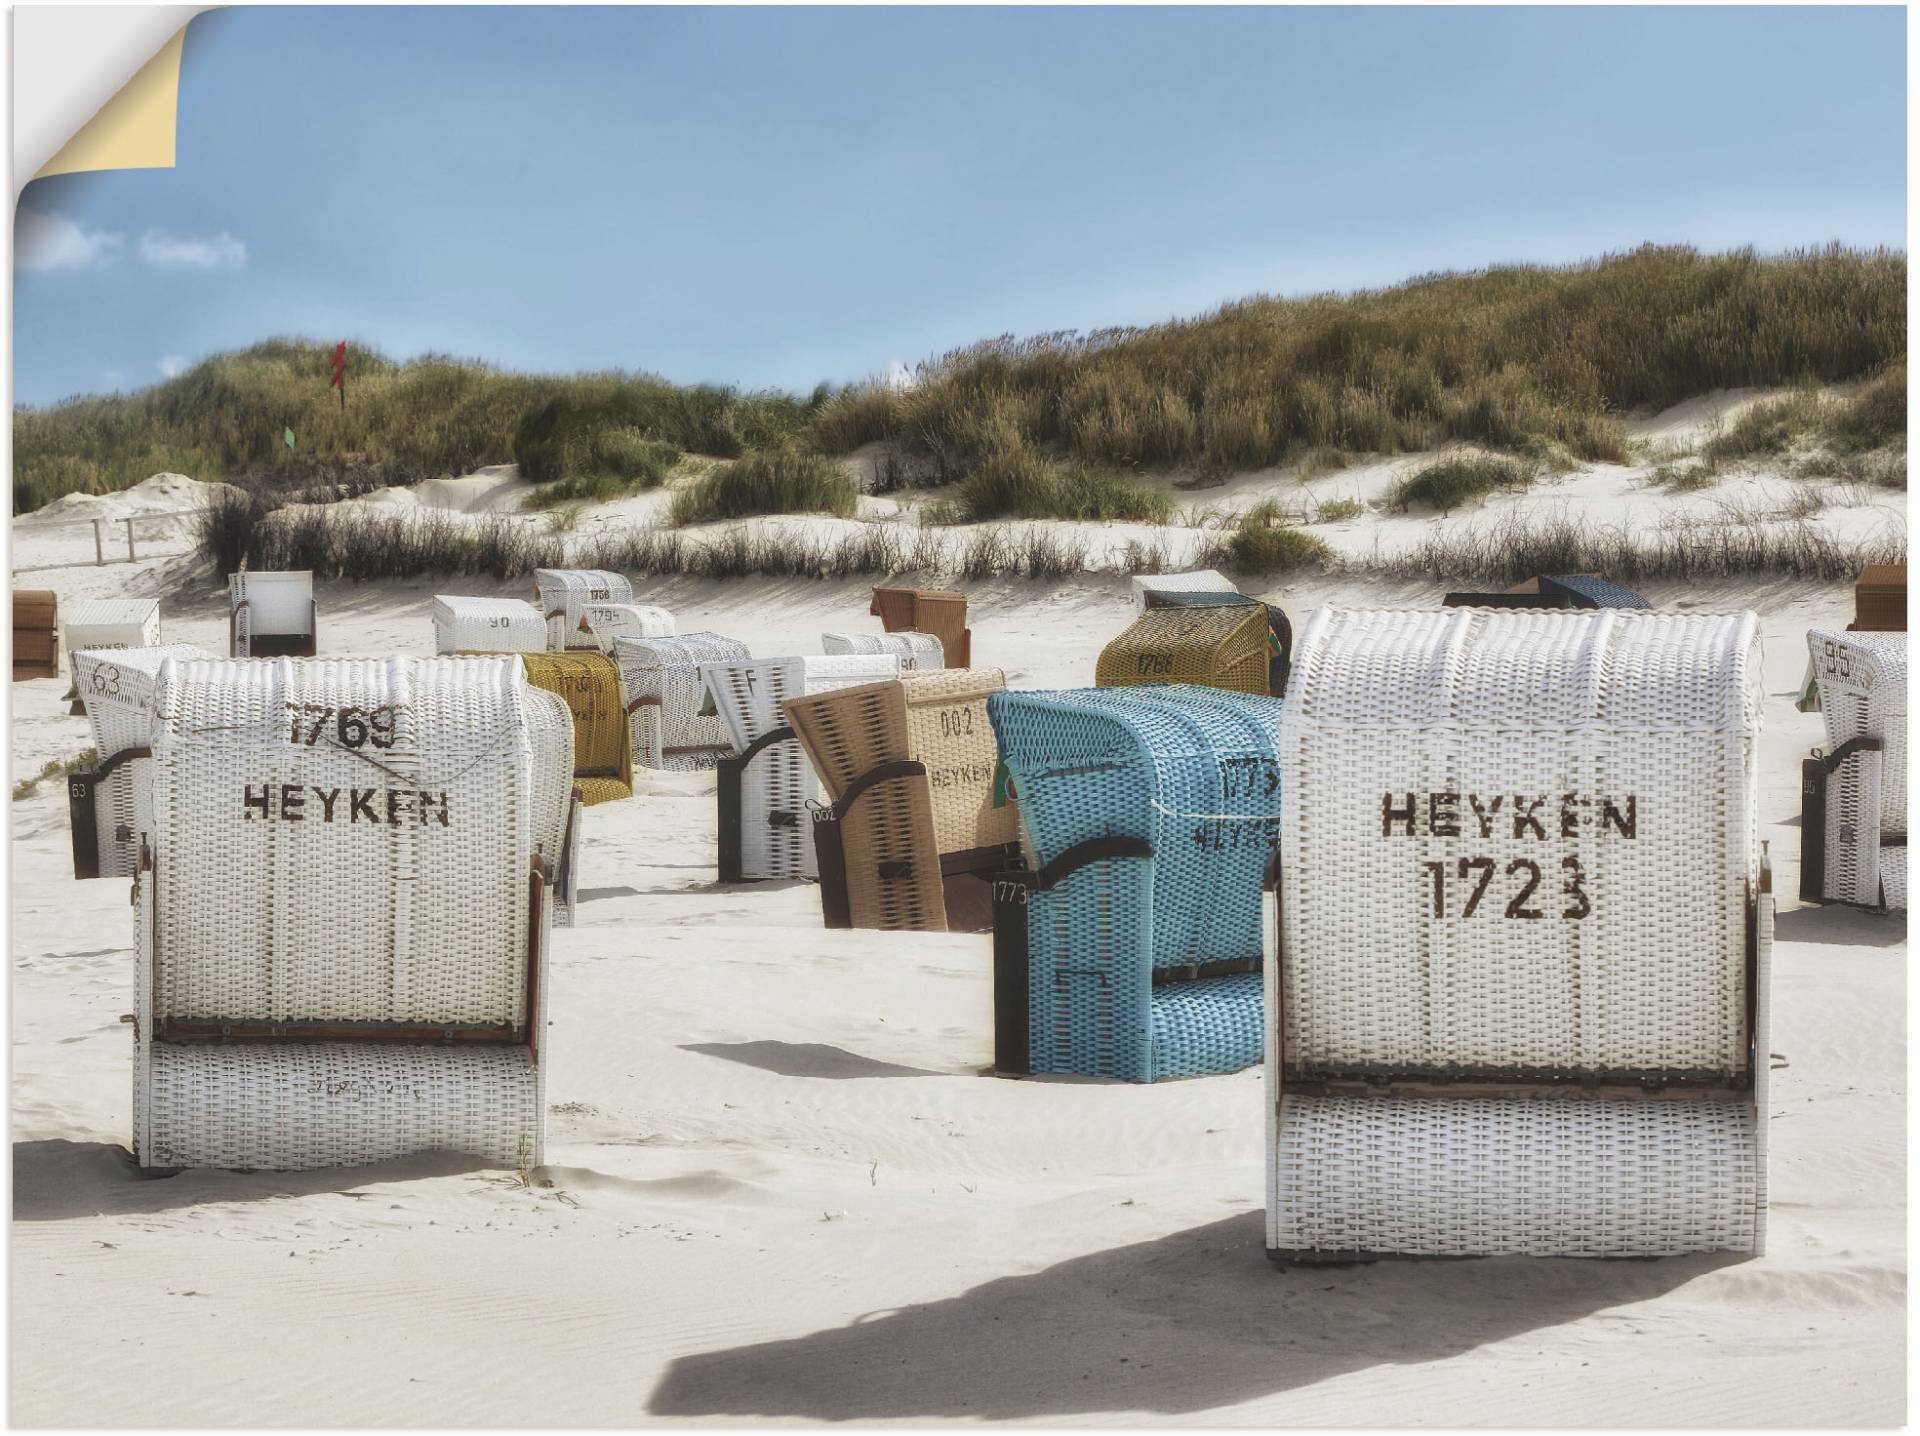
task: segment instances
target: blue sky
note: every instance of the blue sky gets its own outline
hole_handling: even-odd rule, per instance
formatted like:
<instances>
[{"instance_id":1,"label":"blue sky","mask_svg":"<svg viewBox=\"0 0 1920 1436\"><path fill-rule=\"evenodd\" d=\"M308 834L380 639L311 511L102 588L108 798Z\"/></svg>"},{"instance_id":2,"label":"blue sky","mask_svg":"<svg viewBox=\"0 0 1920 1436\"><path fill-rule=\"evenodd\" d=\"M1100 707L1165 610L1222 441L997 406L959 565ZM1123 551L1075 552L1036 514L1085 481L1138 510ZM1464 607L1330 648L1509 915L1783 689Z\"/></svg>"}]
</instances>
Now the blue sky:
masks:
<instances>
[{"instance_id":1,"label":"blue sky","mask_svg":"<svg viewBox=\"0 0 1920 1436\"><path fill-rule=\"evenodd\" d=\"M845 382L991 335L1160 321L1256 292L1294 293L1388 283L1434 269L1582 258L1652 240L1718 248L1905 244L1905 13L1898 8L1182 9L506 9L232 8L194 21L183 59L177 169L61 177L29 186L16 221L15 396L24 403L146 385L203 356L279 333L369 341L399 356L438 350L535 371L624 367L753 387Z\"/></svg>"}]
</instances>

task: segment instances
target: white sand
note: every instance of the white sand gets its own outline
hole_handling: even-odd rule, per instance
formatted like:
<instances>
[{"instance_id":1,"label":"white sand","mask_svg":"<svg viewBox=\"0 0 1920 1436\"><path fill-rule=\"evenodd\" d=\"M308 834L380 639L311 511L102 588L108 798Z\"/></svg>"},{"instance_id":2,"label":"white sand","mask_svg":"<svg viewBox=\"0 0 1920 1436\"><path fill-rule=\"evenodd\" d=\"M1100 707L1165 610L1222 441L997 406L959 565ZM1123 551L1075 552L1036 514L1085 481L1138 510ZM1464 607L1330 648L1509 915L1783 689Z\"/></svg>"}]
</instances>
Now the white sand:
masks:
<instances>
[{"instance_id":1,"label":"white sand","mask_svg":"<svg viewBox=\"0 0 1920 1436\"><path fill-rule=\"evenodd\" d=\"M1765 615L1768 701L1763 813L1782 907L1776 952L1770 1255L1638 1262L1492 1260L1276 1271L1263 1259L1261 1085L1257 1072L1144 1087L991 1077L989 939L822 931L811 885L715 887L711 777L659 777L635 800L589 810L581 927L555 933L548 1165L526 1189L510 1174L444 1155L346 1172L138 1177L128 1161L131 926L125 883L72 881L64 795L54 784L13 805L13 1420L28 1424L563 1425L694 1419L1274 1424L1805 1425L1898 1423L1904 1416L1904 923L1797 903L1797 759L1820 740L1820 718L1793 711L1809 623L1845 621L1845 586L1769 584L1649 593L1661 605L1754 606ZM1125 578L970 585L976 661L1006 665L1017 686L1090 683L1099 646L1129 619ZM644 586L682 625L738 634L760 654L817 650L821 630L870 627L864 582L678 582ZM450 581L319 587L324 652L429 652L433 591L530 594L530 585ZM39 568L22 586L164 594L165 637L225 651L225 599L206 572L183 589L171 560L97 568ZM13 684L15 775L87 745L85 720L64 713L65 679ZM1438 584L1305 580L1269 591L1297 620L1317 602L1435 602ZM52 563L51 540L14 527L16 566Z\"/></svg>"}]
</instances>

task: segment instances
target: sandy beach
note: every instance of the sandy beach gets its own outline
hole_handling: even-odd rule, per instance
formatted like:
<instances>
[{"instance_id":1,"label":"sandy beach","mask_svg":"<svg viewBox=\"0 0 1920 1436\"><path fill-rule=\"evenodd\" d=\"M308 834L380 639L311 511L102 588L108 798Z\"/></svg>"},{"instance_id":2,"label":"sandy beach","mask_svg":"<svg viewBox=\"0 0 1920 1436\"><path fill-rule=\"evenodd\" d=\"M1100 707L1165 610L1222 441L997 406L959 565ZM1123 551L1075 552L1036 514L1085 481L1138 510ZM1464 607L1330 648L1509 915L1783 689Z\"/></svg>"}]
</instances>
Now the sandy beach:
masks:
<instances>
[{"instance_id":1,"label":"sandy beach","mask_svg":"<svg viewBox=\"0 0 1920 1436\"><path fill-rule=\"evenodd\" d=\"M824 931L811 884L716 885L712 776L644 776L636 798L588 810L579 926L554 933L548 1162L531 1181L446 1154L345 1171L140 1177L129 1160L132 931L125 882L72 880L66 800L57 781L12 804L13 1421L57 1425L610 1425L648 1421L1292 1425L1898 1425L1905 1410L1905 920L1797 904L1799 758L1822 741L1820 716L1795 711L1808 626L1848 622L1850 586L1780 581L1642 587L1657 606L1759 611L1767 650L1762 812L1780 903L1773 976L1772 1199L1767 1256L1611 1262L1506 1259L1277 1270L1263 1258L1260 1072L1147 1086L992 1078L989 938ZM1107 572L1050 585L1006 578L969 584L975 663L1005 667L1012 687L1088 685L1100 647L1130 619L1127 579ZM225 591L177 532L136 564L93 565L91 532L14 523L15 584L79 596L160 594L166 639L226 651ZM757 656L819 651L822 630L868 630L869 581L636 581L636 599L747 642ZM322 652L430 654L433 593L531 595L531 580L318 585ZM66 714L66 676L12 685L15 779L88 746L86 719ZM1434 604L1442 584L1347 574L1254 589L1301 621L1316 604ZM1633 473L1586 474L1531 501L1640 513ZM1827 515L1836 524L1904 519L1902 492ZM1346 553L1395 539L1403 517L1355 521ZM1376 481L1346 474L1323 481L1330 496ZM488 493L511 479L500 473L455 483ZM617 504L583 523L633 521Z\"/></svg>"}]
</instances>

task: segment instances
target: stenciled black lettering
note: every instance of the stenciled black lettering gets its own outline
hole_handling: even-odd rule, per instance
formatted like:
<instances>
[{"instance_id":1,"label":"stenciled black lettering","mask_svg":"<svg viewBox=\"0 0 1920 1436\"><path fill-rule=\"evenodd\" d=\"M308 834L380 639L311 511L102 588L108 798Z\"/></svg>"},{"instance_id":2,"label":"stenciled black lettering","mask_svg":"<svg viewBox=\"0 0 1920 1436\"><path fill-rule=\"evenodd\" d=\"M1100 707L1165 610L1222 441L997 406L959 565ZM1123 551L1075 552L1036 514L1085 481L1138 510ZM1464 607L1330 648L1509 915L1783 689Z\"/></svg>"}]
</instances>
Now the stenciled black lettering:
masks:
<instances>
[{"instance_id":1,"label":"stenciled black lettering","mask_svg":"<svg viewBox=\"0 0 1920 1436\"><path fill-rule=\"evenodd\" d=\"M447 796L443 791L437 795L422 791L417 793L420 826L426 826L430 818L436 819L441 827L448 826Z\"/></svg>"},{"instance_id":2,"label":"stenciled black lettering","mask_svg":"<svg viewBox=\"0 0 1920 1436\"><path fill-rule=\"evenodd\" d=\"M382 821L372 805L378 791L377 789L351 789L350 821L357 824L364 814L366 821L377 825Z\"/></svg>"},{"instance_id":3,"label":"stenciled black lettering","mask_svg":"<svg viewBox=\"0 0 1920 1436\"><path fill-rule=\"evenodd\" d=\"M1504 800L1498 796L1491 799L1491 806L1483 806L1479 794L1469 794L1469 801L1479 823L1481 838L1486 839L1492 836L1494 818L1499 814Z\"/></svg>"},{"instance_id":4,"label":"stenciled black lettering","mask_svg":"<svg viewBox=\"0 0 1920 1436\"><path fill-rule=\"evenodd\" d=\"M323 811L323 821L331 823L334 819L334 808L340 793L340 789L322 789L314 788L313 793L320 801Z\"/></svg>"},{"instance_id":5,"label":"stenciled black lettering","mask_svg":"<svg viewBox=\"0 0 1920 1436\"><path fill-rule=\"evenodd\" d=\"M1383 795L1381 836L1388 837L1393 836L1393 824L1397 821L1405 823L1405 835L1414 837L1416 830L1417 796L1409 791L1406 795L1405 807L1399 808L1393 807L1394 795L1390 793Z\"/></svg>"},{"instance_id":6,"label":"stenciled black lettering","mask_svg":"<svg viewBox=\"0 0 1920 1436\"><path fill-rule=\"evenodd\" d=\"M1617 830L1623 838L1632 839L1637 836L1637 795L1629 794L1625 800L1626 805L1624 813L1617 807L1611 798L1602 799L1602 827L1611 826Z\"/></svg>"},{"instance_id":7,"label":"stenciled black lettering","mask_svg":"<svg viewBox=\"0 0 1920 1436\"><path fill-rule=\"evenodd\" d=\"M252 810L257 807L261 818L266 819L272 817L271 797L272 788L268 785L262 785L256 797L254 786L250 784L245 786L244 805L247 810L243 814L244 819L251 820L256 816Z\"/></svg>"},{"instance_id":8,"label":"stenciled black lettering","mask_svg":"<svg viewBox=\"0 0 1920 1436\"><path fill-rule=\"evenodd\" d=\"M1520 795L1514 795L1514 803L1512 811L1513 827L1513 837L1517 839L1525 835L1526 828L1531 827L1535 836L1544 839L1546 835L1544 829L1535 814L1546 801L1544 797L1528 800Z\"/></svg>"},{"instance_id":9,"label":"stenciled black lettering","mask_svg":"<svg viewBox=\"0 0 1920 1436\"><path fill-rule=\"evenodd\" d=\"M305 796L300 784L282 784L280 791L281 818L290 821L304 821L304 814L300 810L304 807Z\"/></svg>"},{"instance_id":10,"label":"stenciled black lettering","mask_svg":"<svg viewBox=\"0 0 1920 1436\"><path fill-rule=\"evenodd\" d=\"M1430 835L1438 837L1460 837L1458 807L1460 795L1454 792L1428 794L1428 827Z\"/></svg>"}]
</instances>

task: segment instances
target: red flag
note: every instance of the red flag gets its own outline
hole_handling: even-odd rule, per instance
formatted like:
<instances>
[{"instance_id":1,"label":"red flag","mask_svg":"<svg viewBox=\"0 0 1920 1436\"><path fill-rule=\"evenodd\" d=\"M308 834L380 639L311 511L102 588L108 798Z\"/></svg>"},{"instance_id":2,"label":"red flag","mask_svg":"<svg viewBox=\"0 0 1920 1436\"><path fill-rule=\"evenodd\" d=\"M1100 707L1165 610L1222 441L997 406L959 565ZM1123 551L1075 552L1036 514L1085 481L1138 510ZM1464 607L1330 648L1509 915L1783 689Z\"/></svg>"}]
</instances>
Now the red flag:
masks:
<instances>
[{"instance_id":1,"label":"red flag","mask_svg":"<svg viewBox=\"0 0 1920 1436\"><path fill-rule=\"evenodd\" d=\"M331 370L330 387L340 388L344 393L344 382L346 367L346 341L339 341L331 358Z\"/></svg>"}]
</instances>

